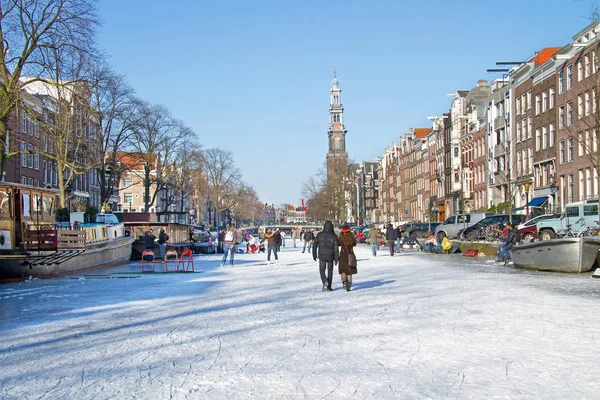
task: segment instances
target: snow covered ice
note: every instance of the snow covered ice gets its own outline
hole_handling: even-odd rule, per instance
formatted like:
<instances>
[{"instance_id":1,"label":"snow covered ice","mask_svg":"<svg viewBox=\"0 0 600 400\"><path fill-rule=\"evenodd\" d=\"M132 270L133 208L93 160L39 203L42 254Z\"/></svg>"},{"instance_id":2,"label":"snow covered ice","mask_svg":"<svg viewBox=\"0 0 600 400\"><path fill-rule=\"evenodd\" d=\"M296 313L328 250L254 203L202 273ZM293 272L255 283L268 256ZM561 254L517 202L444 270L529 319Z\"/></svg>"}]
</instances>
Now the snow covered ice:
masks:
<instances>
[{"instance_id":1,"label":"snow covered ice","mask_svg":"<svg viewBox=\"0 0 600 400\"><path fill-rule=\"evenodd\" d=\"M325 399L448 399L597 399L600 388L600 319L598 315L600 279L590 279L591 274L570 275L525 271L459 255L438 255L406 251L391 258L383 247L375 259L365 244L357 248L359 274L354 276L353 291L345 292L334 268L334 292L322 292L317 263L307 254L288 246L280 254L280 264L267 266L265 254L236 255L234 267L220 267L221 255L195 256L196 269L203 273L187 274L146 274L134 279L67 279L36 280L0 285L1 312L0 325L0 399L44 398L49 399Z\"/></svg>"}]
</instances>

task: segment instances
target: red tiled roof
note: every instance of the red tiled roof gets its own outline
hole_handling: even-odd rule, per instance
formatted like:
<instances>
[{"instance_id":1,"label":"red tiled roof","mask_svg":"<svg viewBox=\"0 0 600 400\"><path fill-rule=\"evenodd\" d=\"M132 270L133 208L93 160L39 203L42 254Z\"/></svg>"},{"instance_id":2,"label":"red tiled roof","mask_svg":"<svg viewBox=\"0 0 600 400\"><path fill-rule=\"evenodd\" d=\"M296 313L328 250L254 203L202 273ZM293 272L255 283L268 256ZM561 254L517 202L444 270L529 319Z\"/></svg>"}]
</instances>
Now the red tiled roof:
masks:
<instances>
[{"instance_id":1,"label":"red tiled roof","mask_svg":"<svg viewBox=\"0 0 600 400\"><path fill-rule=\"evenodd\" d=\"M122 167L126 170L131 171L137 171L145 169L143 166L146 160L146 155L141 153L137 153L117 152L117 161L121 163ZM157 156L152 154L152 164L156 164Z\"/></svg>"},{"instance_id":2,"label":"red tiled roof","mask_svg":"<svg viewBox=\"0 0 600 400\"><path fill-rule=\"evenodd\" d=\"M431 131L432 133L432 128L414 128L415 136L422 139L423 138L425 138Z\"/></svg>"},{"instance_id":3,"label":"red tiled roof","mask_svg":"<svg viewBox=\"0 0 600 400\"><path fill-rule=\"evenodd\" d=\"M534 62L536 66L541 65L548 61L551 57L561 49L560 47L549 47L543 49L536 54L536 55L530 60Z\"/></svg>"}]
</instances>

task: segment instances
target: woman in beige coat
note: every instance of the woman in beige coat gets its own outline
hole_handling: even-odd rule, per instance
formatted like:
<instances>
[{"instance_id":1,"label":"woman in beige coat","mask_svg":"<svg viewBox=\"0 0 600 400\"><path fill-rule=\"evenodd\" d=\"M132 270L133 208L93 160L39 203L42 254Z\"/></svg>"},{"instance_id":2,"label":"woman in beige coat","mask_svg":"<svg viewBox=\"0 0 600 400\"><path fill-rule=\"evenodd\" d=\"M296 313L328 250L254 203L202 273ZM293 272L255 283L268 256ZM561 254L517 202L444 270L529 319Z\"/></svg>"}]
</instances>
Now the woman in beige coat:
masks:
<instances>
[{"instance_id":1,"label":"woman in beige coat","mask_svg":"<svg viewBox=\"0 0 600 400\"><path fill-rule=\"evenodd\" d=\"M352 279L352 275L357 273L357 267L351 267L348 262L348 254L350 253L354 254L353 248L356 246L356 238L348 226L344 226L339 236L340 255L339 258L338 270L344 287L347 291L351 291Z\"/></svg>"}]
</instances>

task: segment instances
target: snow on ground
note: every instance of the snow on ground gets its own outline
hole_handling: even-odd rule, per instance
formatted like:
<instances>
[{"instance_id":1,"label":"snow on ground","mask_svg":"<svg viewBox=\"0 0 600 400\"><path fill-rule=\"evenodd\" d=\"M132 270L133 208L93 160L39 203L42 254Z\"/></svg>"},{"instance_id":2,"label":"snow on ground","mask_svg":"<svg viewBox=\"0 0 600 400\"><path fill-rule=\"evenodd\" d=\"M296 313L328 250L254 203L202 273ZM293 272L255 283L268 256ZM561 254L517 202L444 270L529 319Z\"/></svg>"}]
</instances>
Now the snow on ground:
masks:
<instances>
[{"instance_id":1,"label":"snow on ground","mask_svg":"<svg viewBox=\"0 0 600 400\"><path fill-rule=\"evenodd\" d=\"M480 399L487 398L552 399L597 399L600 388L600 319L597 315L600 295L600 279L590 279L591 274L569 275L522 271L492 263L486 258L471 259L458 255L435 255L410 251L391 257L382 250L375 259L363 244L357 250L359 265L352 292L342 291L338 273L334 275L335 291L322 293L317 264L311 256L289 246L281 252L281 265L265 265L265 255L237 255L234 267L219 268L220 255L196 256L196 274L147 274L131 279L75 279L61 278L0 285L0 399L44 398L49 399L247 399L369 399Z\"/></svg>"}]
</instances>

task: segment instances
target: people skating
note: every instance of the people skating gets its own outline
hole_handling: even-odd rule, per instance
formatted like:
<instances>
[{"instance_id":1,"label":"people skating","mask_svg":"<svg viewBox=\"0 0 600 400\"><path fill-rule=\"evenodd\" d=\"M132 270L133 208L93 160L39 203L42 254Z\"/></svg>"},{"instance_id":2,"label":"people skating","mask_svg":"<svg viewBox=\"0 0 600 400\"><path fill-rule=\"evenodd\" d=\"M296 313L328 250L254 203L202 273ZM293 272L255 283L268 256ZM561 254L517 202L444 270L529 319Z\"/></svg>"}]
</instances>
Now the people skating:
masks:
<instances>
[{"instance_id":1,"label":"people skating","mask_svg":"<svg viewBox=\"0 0 600 400\"><path fill-rule=\"evenodd\" d=\"M279 229L277 228L274 234L276 249L277 247L277 252L279 252L281 251L282 239L281 233Z\"/></svg>"},{"instance_id":2,"label":"people skating","mask_svg":"<svg viewBox=\"0 0 600 400\"><path fill-rule=\"evenodd\" d=\"M169 239L169 237L167 233L166 233L164 229L160 229L160 231L158 241L161 258L164 260L166 251L166 244Z\"/></svg>"},{"instance_id":3,"label":"people skating","mask_svg":"<svg viewBox=\"0 0 600 400\"><path fill-rule=\"evenodd\" d=\"M224 234L223 247L224 254L222 260L221 267L225 267L224 266L227 260L228 254L230 254L230 265L233 266L234 262L234 258L235 250L237 242L237 231L234 226L230 226L226 233Z\"/></svg>"},{"instance_id":4,"label":"people skating","mask_svg":"<svg viewBox=\"0 0 600 400\"><path fill-rule=\"evenodd\" d=\"M389 250L390 254L390 256L394 256L394 250L395 240L397 239L396 235L396 231L393 227L391 223L388 223L385 236L388 243Z\"/></svg>"},{"instance_id":5,"label":"people skating","mask_svg":"<svg viewBox=\"0 0 600 400\"><path fill-rule=\"evenodd\" d=\"M314 238L314 235L312 231L308 230L304 232L303 241L304 239L304 246L302 252L303 254L306 250L308 244L308 251L310 254Z\"/></svg>"},{"instance_id":6,"label":"people skating","mask_svg":"<svg viewBox=\"0 0 600 400\"><path fill-rule=\"evenodd\" d=\"M340 252L339 257L338 270L345 290L350 291L352 284L352 275L357 274L357 268L349 265L349 253L354 254L353 248L356 246L356 238L348 226L344 226L340 234L339 239Z\"/></svg>"},{"instance_id":7,"label":"people skating","mask_svg":"<svg viewBox=\"0 0 600 400\"><path fill-rule=\"evenodd\" d=\"M332 291L332 278L334 262L337 266L339 259L338 236L334 232L333 223L330 221L325 221L323 231L319 232L313 241L312 254L315 261L319 260L319 268L322 285L322 291Z\"/></svg>"},{"instance_id":8,"label":"people skating","mask_svg":"<svg viewBox=\"0 0 600 400\"><path fill-rule=\"evenodd\" d=\"M368 233L368 236L367 241L371 246L372 255L375 256L377 255L377 251L379 247L379 230L377 229L375 224L372 224L370 229Z\"/></svg>"},{"instance_id":9,"label":"people skating","mask_svg":"<svg viewBox=\"0 0 600 400\"><path fill-rule=\"evenodd\" d=\"M265 234L263 239L260 241L260 245L261 244L266 241L267 243L267 265L271 265L270 264L271 253L273 253L276 261L276 265L279 265L278 258L278 251L276 241L276 237L272 230L270 228Z\"/></svg>"},{"instance_id":10,"label":"people skating","mask_svg":"<svg viewBox=\"0 0 600 400\"><path fill-rule=\"evenodd\" d=\"M396 237L395 252L397 252L398 253L402 251L401 245L402 239L402 235L403 229L400 225L396 227Z\"/></svg>"},{"instance_id":11,"label":"people skating","mask_svg":"<svg viewBox=\"0 0 600 400\"><path fill-rule=\"evenodd\" d=\"M521 240L521 236L516 226L513 223L509 222L506 225L508 229L507 237L503 239L499 249L497 262L502 262L503 260L506 265L510 257L509 252L510 248L516 244Z\"/></svg>"}]
</instances>

